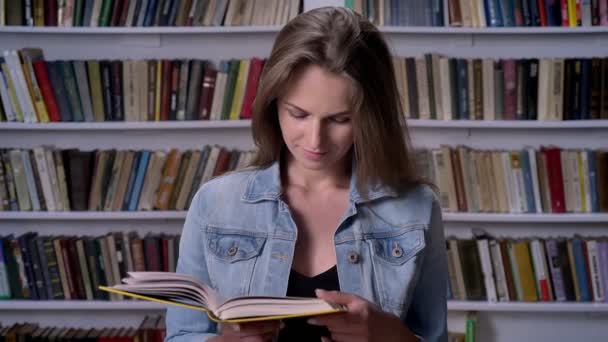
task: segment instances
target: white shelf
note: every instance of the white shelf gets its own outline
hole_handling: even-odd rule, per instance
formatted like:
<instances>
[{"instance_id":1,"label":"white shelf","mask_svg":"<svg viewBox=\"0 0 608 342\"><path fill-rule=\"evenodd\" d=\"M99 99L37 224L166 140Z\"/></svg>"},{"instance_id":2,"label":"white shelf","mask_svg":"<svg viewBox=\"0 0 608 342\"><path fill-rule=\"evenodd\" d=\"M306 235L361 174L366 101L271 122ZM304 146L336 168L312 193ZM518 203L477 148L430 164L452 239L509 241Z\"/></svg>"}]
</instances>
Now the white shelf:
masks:
<instances>
[{"instance_id":1,"label":"white shelf","mask_svg":"<svg viewBox=\"0 0 608 342\"><path fill-rule=\"evenodd\" d=\"M194 121L134 122L75 122L29 123L0 122L0 131L71 131L98 130L102 131L129 130L185 130L206 129L251 128L251 120L226 120L204 121L196 120ZM588 129L601 129L608 128L608 120L549 121L488 121L466 120L428 120L412 119L407 121L409 128L435 128L458 129L510 129L533 130L565 130Z\"/></svg>"},{"instance_id":2,"label":"white shelf","mask_svg":"<svg viewBox=\"0 0 608 342\"><path fill-rule=\"evenodd\" d=\"M162 304L153 302L135 300L131 301L101 301L71 300L39 301L33 300L0 300L0 311L15 310L56 310L60 311L77 310L157 310L163 310L166 306Z\"/></svg>"},{"instance_id":3,"label":"white shelf","mask_svg":"<svg viewBox=\"0 0 608 342\"><path fill-rule=\"evenodd\" d=\"M59 221L82 220L108 221L117 220L184 220L186 216L186 211L137 211L133 212L123 211L114 212L92 211L60 212L52 212L4 211L0 213L0 221L5 220L55 220ZM482 223L495 222L524 223L604 223L608 222L608 213L578 214L495 214L473 213L444 213L443 218L445 222L469 222L473 223L478 222Z\"/></svg>"},{"instance_id":4,"label":"white shelf","mask_svg":"<svg viewBox=\"0 0 608 342\"><path fill-rule=\"evenodd\" d=\"M216 27L39 27L17 26L5 26L0 28L0 34L14 33L35 34L71 34L76 35L89 34L94 35L105 34L109 35L126 34L212 34L225 33L229 34L250 33L277 33L283 26L242 26L226 27L222 26ZM608 27L604 26L580 27L573 28L567 27L494 27L478 28L456 27L426 27L385 26L378 28L383 32L397 34L441 34L464 35L527 35L577 34L600 33L608 33Z\"/></svg>"},{"instance_id":5,"label":"white shelf","mask_svg":"<svg viewBox=\"0 0 608 342\"><path fill-rule=\"evenodd\" d=\"M0 311L19 310L55 310L59 311L80 310L84 311L95 310L99 311L110 310L163 310L167 307L163 304L141 301L117 301L113 302L105 301L86 301L82 300L66 301L59 300L55 301L11 300L2 300L0 303ZM538 302L534 303L524 302L498 303L466 301L448 301L448 311L479 311L502 312L608 312L608 303L572 303Z\"/></svg>"},{"instance_id":6,"label":"white shelf","mask_svg":"<svg viewBox=\"0 0 608 342\"><path fill-rule=\"evenodd\" d=\"M221 26L217 27L39 27L17 26L5 26L0 28L0 34L4 34L8 33L39 34L43 35L47 34L78 35L88 34L93 35L105 34L109 35L132 34L213 34L224 33L228 34L251 33L278 33L282 26L243 26L225 27Z\"/></svg>"},{"instance_id":7,"label":"white shelf","mask_svg":"<svg viewBox=\"0 0 608 342\"><path fill-rule=\"evenodd\" d=\"M521 302L499 303L493 303L481 301L480 302L468 301L448 301L448 311L480 311L503 312L608 312L608 303L581 303L547 302Z\"/></svg>"}]
</instances>

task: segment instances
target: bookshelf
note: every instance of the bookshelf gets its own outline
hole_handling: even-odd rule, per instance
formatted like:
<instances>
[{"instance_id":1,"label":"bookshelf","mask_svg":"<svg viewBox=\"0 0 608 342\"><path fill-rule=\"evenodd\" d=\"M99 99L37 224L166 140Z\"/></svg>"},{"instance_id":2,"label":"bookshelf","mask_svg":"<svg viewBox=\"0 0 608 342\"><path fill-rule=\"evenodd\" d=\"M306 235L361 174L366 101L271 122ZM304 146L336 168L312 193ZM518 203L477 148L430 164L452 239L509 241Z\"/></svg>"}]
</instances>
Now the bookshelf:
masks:
<instances>
[{"instance_id":1,"label":"bookshelf","mask_svg":"<svg viewBox=\"0 0 608 342\"><path fill-rule=\"evenodd\" d=\"M42 47L46 59L91 59L202 58L214 61L229 58L266 57L280 27L111 27L107 28L21 27L0 27L0 44L4 50L31 47ZM413 56L430 52L460 57L575 57L608 56L608 27L492 28L404 27L384 26L380 28L386 35L396 56ZM177 147L181 149L196 148L208 143L247 149L253 145L249 135L250 121L231 121L55 123L44 124L0 123L0 148L54 145L63 148L139 148L162 149ZM598 148L608 146L608 121L462 121L408 120L415 145L434 148L443 144L456 145L461 144L478 148L512 149L552 144L567 148ZM564 326L575 331L576 335L557 329L546 341L585 336L585 332L577 330L582 326L608 334L607 327L599 321L587 321L587 313L597 314L606 319L608 304L586 303L498 303L449 301L450 321L465 311L481 311L483 316L481 337L491 336L494 341L523 340L526 335L512 335L513 326L523 333L550 323ZM149 212L0 212L0 229L1 233L33 231L57 234L101 234L108 231L133 230L140 232L179 232L186 213L181 211L153 211ZM444 213L447 234L468 238L472 227L480 228L498 236L571 236L576 233L603 236L608 236L608 214L514 214ZM163 305L136 302L65 301L0 300L0 323L34 319L51 324L66 320L89 327L93 316L99 325L136 324L144 313L163 311ZM310 3L329 4L337 1L311 1ZM594 340L592 334L585 340Z\"/></svg>"}]
</instances>

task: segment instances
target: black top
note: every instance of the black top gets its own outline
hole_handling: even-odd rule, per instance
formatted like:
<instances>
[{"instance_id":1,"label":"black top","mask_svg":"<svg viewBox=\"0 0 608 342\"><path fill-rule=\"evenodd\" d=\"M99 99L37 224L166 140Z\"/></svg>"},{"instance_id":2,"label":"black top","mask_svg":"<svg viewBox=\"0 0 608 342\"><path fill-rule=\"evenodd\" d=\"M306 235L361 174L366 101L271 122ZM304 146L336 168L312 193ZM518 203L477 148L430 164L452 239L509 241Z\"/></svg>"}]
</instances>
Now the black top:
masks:
<instances>
[{"instance_id":1,"label":"black top","mask_svg":"<svg viewBox=\"0 0 608 342\"><path fill-rule=\"evenodd\" d=\"M308 297L316 297L314 291L319 288L326 290L339 290L339 281L337 271L337 266L333 267L322 273L312 277L307 277L299 273L292 269L289 278L288 283L287 296ZM279 333L279 342L294 341L320 341L322 336L329 337L329 333L326 327L309 325L306 321L311 317L283 319L285 326Z\"/></svg>"}]
</instances>

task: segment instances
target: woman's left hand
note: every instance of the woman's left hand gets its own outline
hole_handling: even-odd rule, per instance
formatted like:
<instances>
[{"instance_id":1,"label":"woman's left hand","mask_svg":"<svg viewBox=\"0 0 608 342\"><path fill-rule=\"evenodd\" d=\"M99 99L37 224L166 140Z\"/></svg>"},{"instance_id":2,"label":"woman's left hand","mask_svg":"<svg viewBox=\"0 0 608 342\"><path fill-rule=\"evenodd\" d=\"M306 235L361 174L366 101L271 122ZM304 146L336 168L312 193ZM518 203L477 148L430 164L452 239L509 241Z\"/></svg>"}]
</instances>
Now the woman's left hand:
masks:
<instances>
[{"instance_id":1,"label":"woman's left hand","mask_svg":"<svg viewBox=\"0 0 608 342\"><path fill-rule=\"evenodd\" d=\"M320 325L327 327L331 334L331 339L325 337L321 338L323 342L339 342L346 341L350 342L363 341L384 341L388 342L393 341L418 341L414 334L404 325L398 317L380 310L376 305L358 296L337 291L333 291L317 290L316 293L318 298L334 303L343 305L347 308L346 312L338 314L316 316L308 320L309 324Z\"/></svg>"}]
</instances>

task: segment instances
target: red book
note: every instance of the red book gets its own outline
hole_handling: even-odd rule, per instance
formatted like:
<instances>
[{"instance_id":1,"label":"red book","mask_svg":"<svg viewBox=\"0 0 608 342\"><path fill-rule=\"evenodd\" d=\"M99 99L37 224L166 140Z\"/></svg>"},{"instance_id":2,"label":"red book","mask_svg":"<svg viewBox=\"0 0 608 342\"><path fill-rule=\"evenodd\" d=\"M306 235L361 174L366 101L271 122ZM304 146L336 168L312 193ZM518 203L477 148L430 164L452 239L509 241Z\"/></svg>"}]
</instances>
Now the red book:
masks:
<instances>
[{"instance_id":1,"label":"red book","mask_svg":"<svg viewBox=\"0 0 608 342\"><path fill-rule=\"evenodd\" d=\"M113 10L112 8L110 23L108 26L118 26L121 15L123 10L123 6L125 2L124 0L115 0L113 6Z\"/></svg>"},{"instance_id":2,"label":"red book","mask_svg":"<svg viewBox=\"0 0 608 342\"><path fill-rule=\"evenodd\" d=\"M503 118L509 120L516 120L517 118L516 109L517 111L517 80L516 63L514 59L503 59L502 63L504 74L504 79L503 94L504 98L503 109Z\"/></svg>"},{"instance_id":3,"label":"red book","mask_svg":"<svg viewBox=\"0 0 608 342\"><path fill-rule=\"evenodd\" d=\"M250 119L252 116L252 108L254 100L256 95L260 77L262 72L264 61L258 58L252 58L250 62L250 66L249 73L247 81L245 93L240 115L240 119Z\"/></svg>"},{"instance_id":4,"label":"red book","mask_svg":"<svg viewBox=\"0 0 608 342\"><path fill-rule=\"evenodd\" d=\"M126 22L130 0L123 0L123 4L121 12L119 18L117 26L123 27L126 26ZM135 1L137 0L132 0Z\"/></svg>"},{"instance_id":5,"label":"red book","mask_svg":"<svg viewBox=\"0 0 608 342\"><path fill-rule=\"evenodd\" d=\"M208 120L210 116L210 110L212 105L215 85L216 80L217 76L217 71L210 66L205 69L203 79L199 101L199 120Z\"/></svg>"},{"instance_id":6,"label":"red book","mask_svg":"<svg viewBox=\"0 0 608 342\"><path fill-rule=\"evenodd\" d=\"M543 148L542 151L545 155L547 160L547 172L549 180L549 186L551 201L552 213L565 213L565 201L563 179L561 163L560 148Z\"/></svg>"},{"instance_id":7,"label":"red book","mask_svg":"<svg viewBox=\"0 0 608 342\"><path fill-rule=\"evenodd\" d=\"M171 87L172 63L170 60L162 60L162 76L161 80L162 84L157 84L157 88L159 85L161 88L161 97L160 120L165 121L169 120L170 105Z\"/></svg>"},{"instance_id":8,"label":"red book","mask_svg":"<svg viewBox=\"0 0 608 342\"><path fill-rule=\"evenodd\" d=\"M32 63L37 82L38 82L48 114L50 122L57 122L61 121L59 110L48 74L46 66L46 62L43 60L39 60Z\"/></svg>"},{"instance_id":9,"label":"red book","mask_svg":"<svg viewBox=\"0 0 608 342\"><path fill-rule=\"evenodd\" d=\"M221 148L218 157L213 174L213 178L222 174L228 169L228 165L230 160L231 153L225 148Z\"/></svg>"},{"instance_id":10,"label":"red book","mask_svg":"<svg viewBox=\"0 0 608 342\"><path fill-rule=\"evenodd\" d=\"M547 13L546 11L547 9L545 5L545 0L538 0L538 11L540 19L540 22L541 26L548 26L547 17Z\"/></svg>"},{"instance_id":11,"label":"red book","mask_svg":"<svg viewBox=\"0 0 608 342\"><path fill-rule=\"evenodd\" d=\"M562 22L562 26L569 27L568 7L568 0L561 0L561 12Z\"/></svg>"},{"instance_id":12,"label":"red book","mask_svg":"<svg viewBox=\"0 0 608 342\"><path fill-rule=\"evenodd\" d=\"M44 14L45 26L57 26L57 12L58 14L57 0L48 0L44 1Z\"/></svg>"},{"instance_id":13,"label":"red book","mask_svg":"<svg viewBox=\"0 0 608 342\"><path fill-rule=\"evenodd\" d=\"M168 239L164 236L162 236L160 240L161 242L162 262L161 261L162 271L167 272L169 272L169 266L168 245Z\"/></svg>"}]
</instances>

